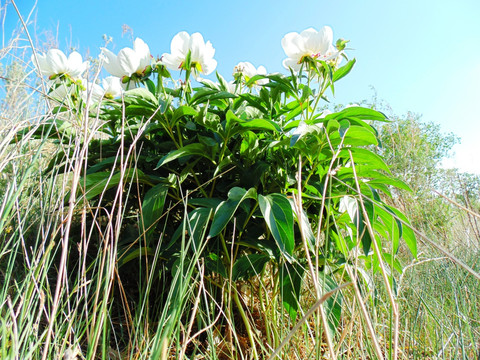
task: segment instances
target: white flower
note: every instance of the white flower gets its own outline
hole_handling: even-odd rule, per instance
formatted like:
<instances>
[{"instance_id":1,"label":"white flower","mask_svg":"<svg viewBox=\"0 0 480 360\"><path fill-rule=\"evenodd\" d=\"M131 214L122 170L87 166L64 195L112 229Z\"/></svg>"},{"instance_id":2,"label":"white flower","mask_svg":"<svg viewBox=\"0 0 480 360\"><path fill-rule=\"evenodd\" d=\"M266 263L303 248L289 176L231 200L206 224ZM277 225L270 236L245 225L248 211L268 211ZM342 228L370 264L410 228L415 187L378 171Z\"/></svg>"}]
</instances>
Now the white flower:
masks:
<instances>
[{"instance_id":1,"label":"white flower","mask_svg":"<svg viewBox=\"0 0 480 360\"><path fill-rule=\"evenodd\" d=\"M313 124L307 125L304 120L301 120L299 124L294 130L289 132L289 135L294 136L296 136L296 141L297 141L301 138L308 133L320 132L323 127L323 124Z\"/></svg>"},{"instance_id":2,"label":"white flower","mask_svg":"<svg viewBox=\"0 0 480 360\"><path fill-rule=\"evenodd\" d=\"M122 84L121 83L120 78L114 76L110 76L103 79L102 80L102 84L104 91L104 96L112 99L120 96L123 92Z\"/></svg>"},{"instance_id":3,"label":"white flower","mask_svg":"<svg viewBox=\"0 0 480 360\"><path fill-rule=\"evenodd\" d=\"M60 49L50 49L45 55L37 54L38 63L39 69L43 75L52 78L57 75L67 75L74 79L79 79L90 63L87 61L83 62L82 57L78 52L74 51L67 57ZM36 64L34 55L32 55L32 62Z\"/></svg>"},{"instance_id":4,"label":"white flower","mask_svg":"<svg viewBox=\"0 0 480 360\"><path fill-rule=\"evenodd\" d=\"M289 132L288 135L293 136L297 136L297 141L306 134L312 132L318 132L325 126L321 123L317 124L306 125L308 124L302 119L299 123L297 127ZM318 118L324 118L328 115L331 114L331 110L325 109Z\"/></svg>"},{"instance_id":5,"label":"white flower","mask_svg":"<svg viewBox=\"0 0 480 360\"><path fill-rule=\"evenodd\" d=\"M241 92L239 89L237 92L237 84L232 80L227 83L228 89L229 92L233 94L241 93Z\"/></svg>"},{"instance_id":6,"label":"white flower","mask_svg":"<svg viewBox=\"0 0 480 360\"><path fill-rule=\"evenodd\" d=\"M105 92L103 88L99 85L95 83L89 82L84 81L84 85L85 89L81 94L84 101L87 102L89 95L91 103L99 103L103 99Z\"/></svg>"},{"instance_id":7,"label":"white flower","mask_svg":"<svg viewBox=\"0 0 480 360\"><path fill-rule=\"evenodd\" d=\"M347 212L349 216L352 221L355 221L356 215L358 211L358 206L357 202L355 198L350 196L343 196L340 201L339 208L339 212L342 213Z\"/></svg>"},{"instance_id":8,"label":"white flower","mask_svg":"<svg viewBox=\"0 0 480 360\"><path fill-rule=\"evenodd\" d=\"M130 77L134 74L139 76L143 76L145 71L151 64L151 57L148 45L140 38L136 38L134 42L133 48L123 48L117 55L105 48L101 48L102 51L101 58L104 61L103 66L111 75L121 78L125 76Z\"/></svg>"},{"instance_id":9,"label":"white flower","mask_svg":"<svg viewBox=\"0 0 480 360\"><path fill-rule=\"evenodd\" d=\"M164 53L161 59L161 63L167 66L169 69L176 70L182 69L187 70L194 70L194 74L198 72L208 75L213 72L217 65L217 61L213 59L215 52L215 50L210 42L205 43L201 33L195 33L190 36L187 32L183 31L174 36L171 43L171 54ZM186 64L187 57L190 52L190 64Z\"/></svg>"},{"instance_id":10,"label":"white flower","mask_svg":"<svg viewBox=\"0 0 480 360\"><path fill-rule=\"evenodd\" d=\"M86 102L89 95L92 103L97 103L101 102L105 98L112 99L121 95L123 91L121 84L120 78L112 76L102 79L102 87L98 84L90 82L83 81L83 87L85 88L81 95L84 101Z\"/></svg>"},{"instance_id":11,"label":"white flower","mask_svg":"<svg viewBox=\"0 0 480 360\"><path fill-rule=\"evenodd\" d=\"M303 31L300 34L293 32L286 34L282 40L282 46L286 55L289 56L282 62L285 68L291 68L295 71L299 71L302 64L309 58L322 60L326 61L330 60L334 60L338 57L339 53L332 43L333 37L333 32L331 28L325 25L320 31L310 28Z\"/></svg>"},{"instance_id":12,"label":"white flower","mask_svg":"<svg viewBox=\"0 0 480 360\"><path fill-rule=\"evenodd\" d=\"M67 86L65 83L58 83L53 81L49 81L47 84L49 90L48 92L50 97L58 101L63 102L61 101L66 101L67 96L70 96L74 90L74 88L70 85Z\"/></svg>"},{"instance_id":13,"label":"white flower","mask_svg":"<svg viewBox=\"0 0 480 360\"><path fill-rule=\"evenodd\" d=\"M253 77L257 75L266 75L267 73L265 66L260 66L257 68L249 62L239 62L234 68L233 76L236 77L243 75L246 83ZM268 83L268 79L261 79L256 81L254 85L263 85Z\"/></svg>"}]
</instances>

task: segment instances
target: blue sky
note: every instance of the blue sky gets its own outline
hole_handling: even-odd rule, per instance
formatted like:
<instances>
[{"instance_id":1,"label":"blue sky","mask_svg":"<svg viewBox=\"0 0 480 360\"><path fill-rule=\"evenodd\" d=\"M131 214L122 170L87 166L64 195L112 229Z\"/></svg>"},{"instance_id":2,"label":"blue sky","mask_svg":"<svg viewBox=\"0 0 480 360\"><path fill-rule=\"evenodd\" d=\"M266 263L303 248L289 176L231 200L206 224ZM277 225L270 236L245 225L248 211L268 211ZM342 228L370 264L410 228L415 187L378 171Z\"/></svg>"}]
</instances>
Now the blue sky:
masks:
<instances>
[{"instance_id":1,"label":"blue sky","mask_svg":"<svg viewBox=\"0 0 480 360\"><path fill-rule=\"evenodd\" d=\"M40 43L46 39L48 33L53 34L62 50L67 51L73 47L84 55L97 56L103 43L103 33L114 38L109 48L115 51L132 44L132 33L121 34L124 24L133 30L133 37L140 37L149 45L153 56L168 52L172 37L180 31L201 32L206 40L210 40L215 48L219 72L229 79L233 66L240 61L251 61L255 66L264 65L269 72L285 72L281 64L285 57L281 44L282 36L291 31L299 32L309 27L320 29L324 24L333 27L335 39L342 37L351 40L348 56L357 58L357 63L351 74L337 83L334 103L350 103L373 98L373 86L379 98L389 103L395 114L401 115L409 111L421 114L423 121L433 121L440 124L444 132L453 132L462 138L462 144L455 147L456 157L447 163L466 171L480 173L480 113L478 109L480 90L480 0L445 1L441 0L332 0L300 1L268 0L220 1L206 0L200 1L180 0L176 1L152 0L146 1L110 0L102 1L38 0L29 29ZM19 21L13 7L9 5L5 16L4 35L7 41ZM22 15L26 17L34 5L34 0L17 0Z\"/></svg>"}]
</instances>

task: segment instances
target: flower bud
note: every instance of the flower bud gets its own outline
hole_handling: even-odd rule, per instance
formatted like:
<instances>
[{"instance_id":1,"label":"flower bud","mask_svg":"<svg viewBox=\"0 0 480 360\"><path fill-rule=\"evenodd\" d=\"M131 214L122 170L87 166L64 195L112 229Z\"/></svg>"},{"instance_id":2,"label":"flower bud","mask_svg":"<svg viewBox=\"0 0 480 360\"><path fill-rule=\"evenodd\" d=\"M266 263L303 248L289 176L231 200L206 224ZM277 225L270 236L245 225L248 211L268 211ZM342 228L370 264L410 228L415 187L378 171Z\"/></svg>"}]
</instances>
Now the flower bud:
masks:
<instances>
[{"instance_id":1,"label":"flower bud","mask_svg":"<svg viewBox=\"0 0 480 360\"><path fill-rule=\"evenodd\" d=\"M346 40L341 38L337 40L336 45L337 50L341 51L345 49L346 45L349 41L350 40Z\"/></svg>"},{"instance_id":2,"label":"flower bud","mask_svg":"<svg viewBox=\"0 0 480 360\"><path fill-rule=\"evenodd\" d=\"M151 75L152 71L152 66L148 65L144 70L142 73L142 77L143 79L147 78Z\"/></svg>"}]
</instances>

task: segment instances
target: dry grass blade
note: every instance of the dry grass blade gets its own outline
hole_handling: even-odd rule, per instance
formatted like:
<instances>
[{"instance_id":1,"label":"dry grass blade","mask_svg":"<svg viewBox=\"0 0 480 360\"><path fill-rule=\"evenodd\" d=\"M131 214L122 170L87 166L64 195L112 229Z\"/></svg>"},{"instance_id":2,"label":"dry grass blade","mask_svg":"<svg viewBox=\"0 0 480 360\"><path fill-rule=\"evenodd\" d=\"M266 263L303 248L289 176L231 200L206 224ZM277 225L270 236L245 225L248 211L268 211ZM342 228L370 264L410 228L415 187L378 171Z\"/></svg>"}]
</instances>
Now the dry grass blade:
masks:
<instances>
[{"instance_id":1,"label":"dry grass blade","mask_svg":"<svg viewBox=\"0 0 480 360\"><path fill-rule=\"evenodd\" d=\"M394 321L394 345L393 352L394 360L398 359L397 358L398 350L398 331L399 319L398 306L394 297L392 289L382 257L382 254L378 245L375 239L375 234L363 201L363 197L360 197L360 204L363 212L365 216L366 225L372 239L373 239L372 243L376 252L384 283L386 287L390 302L393 311ZM352 162L352 166L353 172L356 182L356 190L358 194L362 194L359 181L360 181L357 176L356 169L352 154L349 149L350 158ZM379 353L379 349L375 348L377 352L377 356L381 357Z\"/></svg>"},{"instance_id":2,"label":"dry grass blade","mask_svg":"<svg viewBox=\"0 0 480 360\"><path fill-rule=\"evenodd\" d=\"M277 357L280 358L279 354L281 350L289 341L292 337L300 328L307 320L311 315L319 309L324 302L338 291L343 289L353 284L349 282L338 287L326 293L318 300L315 303L305 314L300 320L292 329L282 341L272 354L270 355L269 360L273 360Z\"/></svg>"},{"instance_id":3,"label":"dry grass blade","mask_svg":"<svg viewBox=\"0 0 480 360\"><path fill-rule=\"evenodd\" d=\"M457 207L467 212L473 216L480 219L480 214L479 214L464 206L453 200L445 195L441 193L436 190L432 190L434 193L440 196Z\"/></svg>"},{"instance_id":4,"label":"dry grass blade","mask_svg":"<svg viewBox=\"0 0 480 360\"><path fill-rule=\"evenodd\" d=\"M314 264L311 258L306 236L303 226L303 222L302 218L303 214L302 197L302 181L301 183L302 175L302 159L299 157L297 177L297 188L298 194L294 198L295 211L297 214L298 220L302 241L305 251L309 268L313 281L317 296L318 299L322 295L319 287L318 272L314 269L318 269L318 266L314 267ZM328 331L328 324L323 306L319 305L318 309L323 328L325 329L325 335L331 358L336 360L336 357L331 337ZM333 160L330 165L330 168L333 164Z\"/></svg>"}]
</instances>

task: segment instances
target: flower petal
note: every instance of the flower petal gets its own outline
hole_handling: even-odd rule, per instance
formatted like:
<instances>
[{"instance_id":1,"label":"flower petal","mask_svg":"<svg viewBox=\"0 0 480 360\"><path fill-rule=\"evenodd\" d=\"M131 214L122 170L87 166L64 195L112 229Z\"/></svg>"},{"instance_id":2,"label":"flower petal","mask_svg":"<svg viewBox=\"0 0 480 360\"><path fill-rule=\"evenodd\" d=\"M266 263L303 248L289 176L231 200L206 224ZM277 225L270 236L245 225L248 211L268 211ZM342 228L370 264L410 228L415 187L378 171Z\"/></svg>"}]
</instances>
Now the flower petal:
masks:
<instances>
[{"instance_id":1,"label":"flower petal","mask_svg":"<svg viewBox=\"0 0 480 360\"><path fill-rule=\"evenodd\" d=\"M300 35L303 40L305 54L303 55L312 55L317 53L320 51L321 45L320 37L318 36L318 32L314 29L312 28L308 28L310 29L303 30L300 34Z\"/></svg>"},{"instance_id":2,"label":"flower petal","mask_svg":"<svg viewBox=\"0 0 480 360\"><path fill-rule=\"evenodd\" d=\"M118 65L122 70L124 75L130 77L134 73L140 70L140 59L132 48L124 48L118 53L117 57Z\"/></svg>"},{"instance_id":3,"label":"flower petal","mask_svg":"<svg viewBox=\"0 0 480 360\"><path fill-rule=\"evenodd\" d=\"M209 59L209 60L204 62L202 65L202 70L203 74L208 75L214 71L217 66L217 61L214 59Z\"/></svg>"},{"instance_id":4,"label":"flower petal","mask_svg":"<svg viewBox=\"0 0 480 360\"><path fill-rule=\"evenodd\" d=\"M183 31L175 35L171 43L171 54L178 57L185 58L187 54L189 49L188 49L190 41L190 36L187 32Z\"/></svg>"},{"instance_id":5,"label":"flower petal","mask_svg":"<svg viewBox=\"0 0 480 360\"><path fill-rule=\"evenodd\" d=\"M304 40L299 34L295 32L287 33L283 38L281 43L285 53L288 57L296 59L296 58L300 59L305 50Z\"/></svg>"},{"instance_id":6,"label":"flower petal","mask_svg":"<svg viewBox=\"0 0 480 360\"><path fill-rule=\"evenodd\" d=\"M69 70L67 57L65 55L61 50L57 49L51 49L49 50L48 50L46 59L52 72L52 74L59 74L68 73L68 68Z\"/></svg>"},{"instance_id":7,"label":"flower petal","mask_svg":"<svg viewBox=\"0 0 480 360\"><path fill-rule=\"evenodd\" d=\"M168 68L172 70L179 70L180 67L183 60L179 57L172 54L170 54L166 53L162 55L160 62Z\"/></svg>"},{"instance_id":8,"label":"flower petal","mask_svg":"<svg viewBox=\"0 0 480 360\"><path fill-rule=\"evenodd\" d=\"M211 42L209 41L207 41L207 42L204 49L204 57L207 58L213 58L215 54L215 50Z\"/></svg>"},{"instance_id":9,"label":"flower petal","mask_svg":"<svg viewBox=\"0 0 480 360\"><path fill-rule=\"evenodd\" d=\"M328 26L324 26L318 33L317 37L319 45L318 52L324 55L326 55L332 45L333 37L333 33L332 29Z\"/></svg>"},{"instance_id":10,"label":"flower petal","mask_svg":"<svg viewBox=\"0 0 480 360\"><path fill-rule=\"evenodd\" d=\"M37 57L39 69L42 74L42 75L47 76L53 75L53 74L48 61L47 60L47 56L45 55L37 54ZM35 65L35 59L33 55L32 56L32 61Z\"/></svg>"},{"instance_id":11,"label":"flower petal","mask_svg":"<svg viewBox=\"0 0 480 360\"><path fill-rule=\"evenodd\" d=\"M140 61L139 67L140 69L139 70L143 71L147 66L151 65L151 56L150 51L148 46L142 39L138 38L136 38L134 42L134 44L133 48L138 57Z\"/></svg>"},{"instance_id":12,"label":"flower petal","mask_svg":"<svg viewBox=\"0 0 480 360\"><path fill-rule=\"evenodd\" d=\"M105 78L102 80L102 85L104 89L105 93L105 95L113 98L117 97L121 95L123 91L121 84L120 78L114 76L110 76Z\"/></svg>"},{"instance_id":13,"label":"flower petal","mask_svg":"<svg viewBox=\"0 0 480 360\"><path fill-rule=\"evenodd\" d=\"M283 62L283 65L286 69L293 68L291 69L297 72L300 70L301 66L301 64L299 64L297 59L290 58L286 58Z\"/></svg>"},{"instance_id":14,"label":"flower petal","mask_svg":"<svg viewBox=\"0 0 480 360\"><path fill-rule=\"evenodd\" d=\"M101 60L103 60L103 67L112 75L118 77L122 77L125 75L123 71L119 65L117 58L117 56L109 50L105 48L101 48L102 52L101 56Z\"/></svg>"},{"instance_id":15,"label":"flower petal","mask_svg":"<svg viewBox=\"0 0 480 360\"><path fill-rule=\"evenodd\" d=\"M68 67L69 67L68 71L69 75L73 77L74 78L80 78L83 72L86 71L87 67L88 67L89 63L88 61L83 62L82 57L78 52L74 51L69 55L68 60Z\"/></svg>"},{"instance_id":16,"label":"flower petal","mask_svg":"<svg viewBox=\"0 0 480 360\"><path fill-rule=\"evenodd\" d=\"M200 33L195 33L191 35L190 40L189 49L191 52L191 58L192 62L202 62L204 54L205 44L203 37Z\"/></svg>"}]
</instances>

